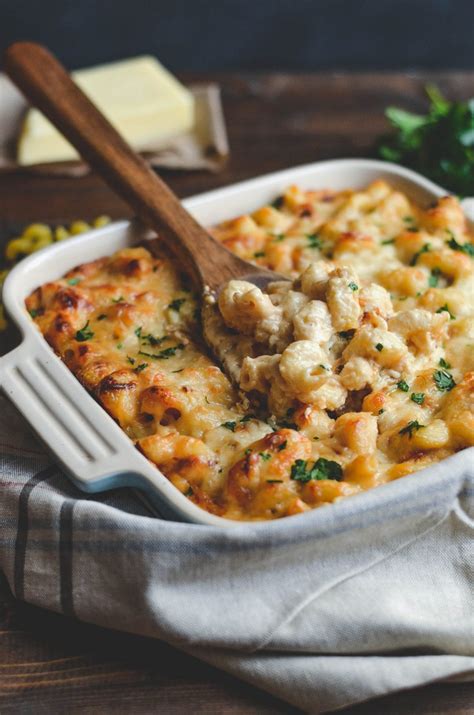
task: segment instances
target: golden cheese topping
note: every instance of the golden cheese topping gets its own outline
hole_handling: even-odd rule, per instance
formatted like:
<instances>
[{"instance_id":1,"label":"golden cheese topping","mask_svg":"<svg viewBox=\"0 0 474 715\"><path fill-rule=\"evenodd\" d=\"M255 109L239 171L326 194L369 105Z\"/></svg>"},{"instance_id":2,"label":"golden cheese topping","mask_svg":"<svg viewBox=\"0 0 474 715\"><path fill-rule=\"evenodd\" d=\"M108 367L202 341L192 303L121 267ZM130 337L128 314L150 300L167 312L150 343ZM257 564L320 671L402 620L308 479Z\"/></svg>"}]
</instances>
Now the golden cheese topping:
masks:
<instances>
[{"instance_id":1,"label":"golden cheese topping","mask_svg":"<svg viewBox=\"0 0 474 715\"><path fill-rule=\"evenodd\" d=\"M447 196L425 211L381 180L360 191L304 191L292 186L271 205L213 228L214 236L241 257L276 270L292 279L271 285L267 294L241 281L232 281L219 297L219 305L211 308L217 352L227 366L231 357L234 386L203 344L197 299L188 289L189 282L166 254L153 255L145 247L131 248L74 269L62 279L40 287L27 300L27 307L42 333L61 358L142 451L181 492L204 509L227 518L248 520L271 519L306 511L416 471L474 443L473 370L474 323L472 313L474 281L473 239L458 201Z\"/></svg>"}]
</instances>

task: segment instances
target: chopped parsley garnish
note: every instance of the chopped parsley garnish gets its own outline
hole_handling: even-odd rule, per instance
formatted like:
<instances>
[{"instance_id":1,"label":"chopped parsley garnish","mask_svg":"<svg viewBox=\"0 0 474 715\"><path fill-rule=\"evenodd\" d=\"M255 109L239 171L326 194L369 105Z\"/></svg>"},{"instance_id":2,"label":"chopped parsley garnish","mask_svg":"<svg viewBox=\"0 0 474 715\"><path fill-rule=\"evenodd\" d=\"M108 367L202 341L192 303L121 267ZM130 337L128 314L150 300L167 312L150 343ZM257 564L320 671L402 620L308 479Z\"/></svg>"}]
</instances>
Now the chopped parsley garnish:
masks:
<instances>
[{"instance_id":1,"label":"chopped parsley garnish","mask_svg":"<svg viewBox=\"0 0 474 715\"><path fill-rule=\"evenodd\" d=\"M134 365L136 361L135 359L127 355L127 361L132 365Z\"/></svg>"},{"instance_id":2,"label":"chopped parsley garnish","mask_svg":"<svg viewBox=\"0 0 474 715\"><path fill-rule=\"evenodd\" d=\"M177 312L179 312L182 305L185 303L186 299L184 298L180 298L173 300L168 306L168 308Z\"/></svg>"},{"instance_id":3,"label":"chopped parsley garnish","mask_svg":"<svg viewBox=\"0 0 474 715\"><path fill-rule=\"evenodd\" d=\"M414 217L410 216L406 216L401 220L406 223L414 223Z\"/></svg>"},{"instance_id":4,"label":"chopped parsley garnish","mask_svg":"<svg viewBox=\"0 0 474 715\"><path fill-rule=\"evenodd\" d=\"M410 266L415 266L420 256L425 253L430 252L431 248L431 244L430 243L426 243L414 254L410 262Z\"/></svg>"},{"instance_id":5,"label":"chopped parsley garnish","mask_svg":"<svg viewBox=\"0 0 474 715\"><path fill-rule=\"evenodd\" d=\"M73 286L77 285L80 281L81 279L77 277L67 280L68 285Z\"/></svg>"},{"instance_id":6,"label":"chopped parsley garnish","mask_svg":"<svg viewBox=\"0 0 474 715\"><path fill-rule=\"evenodd\" d=\"M228 422L222 423L220 426L229 430L230 431L235 432L237 422L229 421Z\"/></svg>"},{"instance_id":7,"label":"chopped parsley garnish","mask_svg":"<svg viewBox=\"0 0 474 715\"><path fill-rule=\"evenodd\" d=\"M424 393L413 393L410 395L410 399L417 404L421 405L424 403L425 397Z\"/></svg>"},{"instance_id":8,"label":"chopped parsley garnish","mask_svg":"<svg viewBox=\"0 0 474 715\"><path fill-rule=\"evenodd\" d=\"M245 423L253 419L256 419L254 415L246 415L240 419L241 424L242 423Z\"/></svg>"},{"instance_id":9,"label":"chopped parsley garnish","mask_svg":"<svg viewBox=\"0 0 474 715\"><path fill-rule=\"evenodd\" d=\"M457 385L453 378L451 374L445 370L438 370L433 373L433 378L437 388L440 391L450 391Z\"/></svg>"},{"instance_id":10,"label":"chopped parsley garnish","mask_svg":"<svg viewBox=\"0 0 474 715\"><path fill-rule=\"evenodd\" d=\"M348 285L348 286L352 291L356 292L359 288L357 284L353 282L350 282Z\"/></svg>"},{"instance_id":11,"label":"chopped parsley garnish","mask_svg":"<svg viewBox=\"0 0 474 715\"><path fill-rule=\"evenodd\" d=\"M286 440L280 444L277 448L277 451L282 451L286 448L287 444L287 440Z\"/></svg>"},{"instance_id":12,"label":"chopped parsley garnish","mask_svg":"<svg viewBox=\"0 0 474 715\"><path fill-rule=\"evenodd\" d=\"M324 370L327 371L329 370L329 368L323 364L319 364L319 367Z\"/></svg>"},{"instance_id":13,"label":"chopped parsley garnish","mask_svg":"<svg viewBox=\"0 0 474 715\"><path fill-rule=\"evenodd\" d=\"M184 492L184 496L188 497L193 496L194 492L192 488L193 487L188 487L186 491Z\"/></svg>"},{"instance_id":14,"label":"chopped parsley garnish","mask_svg":"<svg viewBox=\"0 0 474 715\"><path fill-rule=\"evenodd\" d=\"M265 252L263 251L258 251L253 254L254 258L260 258L265 256Z\"/></svg>"},{"instance_id":15,"label":"chopped parsley garnish","mask_svg":"<svg viewBox=\"0 0 474 715\"><path fill-rule=\"evenodd\" d=\"M168 359L174 356L178 350L183 350L185 347L185 345L181 343L180 344L161 350L157 354L153 354L139 350L139 354L156 359Z\"/></svg>"},{"instance_id":16,"label":"chopped parsley garnish","mask_svg":"<svg viewBox=\"0 0 474 715\"><path fill-rule=\"evenodd\" d=\"M428 279L428 285L431 287L436 287L438 286L439 278L441 274L441 270L436 267L431 270L431 273Z\"/></svg>"},{"instance_id":17,"label":"chopped parsley garnish","mask_svg":"<svg viewBox=\"0 0 474 715\"><path fill-rule=\"evenodd\" d=\"M39 314L40 316L40 310L36 309L31 309L28 311L30 316L33 318L36 318Z\"/></svg>"},{"instance_id":18,"label":"chopped parsley garnish","mask_svg":"<svg viewBox=\"0 0 474 715\"><path fill-rule=\"evenodd\" d=\"M378 415L380 415L384 413L386 411L382 408L378 411Z\"/></svg>"},{"instance_id":19,"label":"chopped parsley garnish","mask_svg":"<svg viewBox=\"0 0 474 715\"><path fill-rule=\"evenodd\" d=\"M453 320L455 319L455 315L451 313L451 312L447 304L444 304L444 306L442 306L437 310L436 311L437 314L439 314L443 312L447 312L449 315L451 320Z\"/></svg>"},{"instance_id":20,"label":"chopped parsley garnish","mask_svg":"<svg viewBox=\"0 0 474 715\"><path fill-rule=\"evenodd\" d=\"M268 478L267 483L272 483L270 484L277 483L283 483L283 480L277 479L269 479Z\"/></svg>"},{"instance_id":21,"label":"chopped parsley garnish","mask_svg":"<svg viewBox=\"0 0 474 715\"><path fill-rule=\"evenodd\" d=\"M263 461L267 461L271 459L272 455L270 453L266 452L259 452L259 455Z\"/></svg>"},{"instance_id":22,"label":"chopped parsley garnish","mask_svg":"<svg viewBox=\"0 0 474 715\"><path fill-rule=\"evenodd\" d=\"M390 238L392 239L386 239L381 242L381 245L390 245L395 243L395 238Z\"/></svg>"},{"instance_id":23,"label":"chopped parsley garnish","mask_svg":"<svg viewBox=\"0 0 474 715\"><path fill-rule=\"evenodd\" d=\"M117 343L116 347L118 348L116 349L122 349L123 347L123 343Z\"/></svg>"},{"instance_id":24,"label":"chopped parsley garnish","mask_svg":"<svg viewBox=\"0 0 474 715\"><path fill-rule=\"evenodd\" d=\"M315 233L311 234L307 234L308 243L308 247L313 249L314 248L321 249L323 244L322 239Z\"/></svg>"},{"instance_id":25,"label":"chopped parsley garnish","mask_svg":"<svg viewBox=\"0 0 474 715\"><path fill-rule=\"evenodd\" d=\"M123 295L122 295L117 298L112 298L112 303L119 303L125 301L125 299Z\"/></svg>"},{"instance_id":26,"label":"chopped parsley garnish","mask_svg":"<svg viewBox=\"0 0 474 715\"><path fill-rule=\"evenodd\" d=\"M291 479L305 483L312 480L322 480L331 479L341 481L343 476L342 466L338 463L321 457L309 469L307 460L297 459L291 467Z\"/></svg>"},{"instance_id":27,"label":"chopped parsley garnish","mask_svg":"<svg viewBox=\"0 0 474 715\"><path fill-rule=\"evenodd\" d=\"M404 392L408 392L409 391L409 387L408 383L404 380L400 380L397 384L397 388L402 391Z\"/></svg>"},{"instance_id":28,"label":"chopped parsley garnish","mask_svg":"<svg viewBox=\"0 0 474 715\"><path fill-rule=\"evenodd\" d=\"M449 241L446 241L447 245L453 250L460 251L473 258L474 258L474 244L468 242L461 245L455 238L451 231L450 233L452 237Z\"/></svg>"},{"instance_id":29,"label":"chopped parsley garnish","mask_svg":"<svg viewBox=\"0 0 474 715\"><path fill-rule=\"evenodd\" d=\"M408 424L400 430L399 429L399 434L401 435L408 434L409 438L411 439L414 431L417 431L425 426L421 424L416 420L411 420L413 421L408 422Z\"/></svg>"},{"instance_id":30,"label":"chopped parsley garnish","mask_svg":"<svg viewBox=\"0 0 474 715\"><path fill-rule=\"evenodd\" d=\"M384 349L384 345L381 343L377 343L375 346L376 350L379 352L380 352Z\"/></svg>"},{"instance_id":31,"label":"chopped parsley garnish","mask_svg":"<svg viewBox=\"0 0 474 715\"><path fill-rule=\"evenodd\" d=\"M107 315L103 313L101 314L97 317L97 321L101 321L107 318Z\"/></svg>"},{"instance_id":32,"label":"chopped parsley garnish","mask_svg":"<svg viewBox=\"0 0 474 715\"><path fill-rule=\"evenodd\" d=\"M270 204L273 208L280 209L283 205L284 201L284 197L281 195L280 195Z\"/></svg>"},{"instance_id":33,"label":"chopped parsley garnish","mask_svg":"<svg viewBox=\"0 0 474 715\"><path fill-rule=\"evenodd\" d=\"M81 329L76 332L75 339L80 342L86 341L91 339L94 335L94 333L89 327L89 319Z\"/></svg>"},{"instance_id":34,"label":"chopped parsley garnish","mask_svg":"<svg viewBox=\"0 0 474 715\"><path fill-rule=\"evenodd\" d=\"M439 366L444 368L449 369L451 368L451 364L447 362L444 358L440 358L439 362Z\"/></svg>"},{"instance_id":35,"label":"chopped parsley garnish","mask_svg":"<svg viewBox=\"0 0 474 715\"><path fill-rule=\"evenodd\" d=\"M156 346L160 345L170 337L165 335L158 338L150 334L143 335L140 331L140 338L142 342L151 346Z\"/></svg>"},{"instance_id":36,"label":"chopped parsley garnish","mask_svg":"<svg viewBox=\"0 0 474 715\"><path fill-rule=\"evenodd\" d=\"M140 363L137 367L136 365L135 372L139 373L148 367L148 363Z\"/></svg>"},{"instance_id":37,"label":"chopped parsley garnish","mask_svg":"<svg viewBox=\"0 0 474 715\"><path fill-rule=\"evenodd\" d=\"M135 335L140 338L141 336L142 330L142 326L138 326L134 331Z\"/></svg>"},{"instance_id":38,"label":"chopped parsley garnish","mask_svg":"<svg viewBox=\"0 0 474 715\"><path fill-rule=\"evenodd\" d=\"M245 455L247 455L251 454L252 451L251 448L246 448L244 452Z\"/></svg>"},{"instance_id":39,"label":"chopped parsley garnish","mask_svg":"<svg viewBox=\"0 0 474 715\"><path fill-rule=\"evenodd\" d=\"M274 242L280 242L284 240L285 238L285 234L283 233L279 233L281 234L274 234Z\"/></svg>"}]
</instances>

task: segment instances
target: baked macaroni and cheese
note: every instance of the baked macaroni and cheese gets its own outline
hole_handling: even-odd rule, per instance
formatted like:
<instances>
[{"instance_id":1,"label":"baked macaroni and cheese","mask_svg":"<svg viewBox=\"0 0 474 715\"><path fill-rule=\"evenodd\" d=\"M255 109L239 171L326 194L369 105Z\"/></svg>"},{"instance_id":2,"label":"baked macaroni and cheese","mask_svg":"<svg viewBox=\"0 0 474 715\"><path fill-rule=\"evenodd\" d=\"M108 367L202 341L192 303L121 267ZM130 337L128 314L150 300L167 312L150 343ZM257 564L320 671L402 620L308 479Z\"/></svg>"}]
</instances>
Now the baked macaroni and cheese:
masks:
<instances>
[{"instance_id":1,"label":"baked macaroni and cheese","mask_svg":"<svg viewBox=\"0 0 474 715\"><path fill-rule=\"evenodd\" d=\"M269 285L267 293L244 281L231 281L204 313L205 329L221 362L212 359L202 337L199 302L170 256L138 246L75 268L62 279L40 287L26 301L31 315L52 347L141 450L185 496L209 512L232 519L264 520L300 513L412 473L474 443L473 370L474 323L472 314L474 285L474 240L456 197L444 197L425 211L381 180L360 191L304 191L293 186L266 207L213 228L214 236L242 258L270 268L289 278Z\"/></svg>"}]
</instances>

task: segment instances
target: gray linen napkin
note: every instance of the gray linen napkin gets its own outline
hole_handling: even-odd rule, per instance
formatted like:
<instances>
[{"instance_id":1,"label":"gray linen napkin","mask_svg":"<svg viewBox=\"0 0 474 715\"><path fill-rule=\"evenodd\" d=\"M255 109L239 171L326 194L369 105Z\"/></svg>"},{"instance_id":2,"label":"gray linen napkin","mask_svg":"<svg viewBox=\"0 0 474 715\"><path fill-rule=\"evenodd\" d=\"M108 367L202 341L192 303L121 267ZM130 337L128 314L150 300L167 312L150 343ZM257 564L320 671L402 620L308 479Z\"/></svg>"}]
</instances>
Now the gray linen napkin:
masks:
<instances>
[{"instance_id":1,"label":"gray linen napkin","mask_svg":"<svg viewBox=\"0 0 474 715\"><path fill-rule=\"evenodd\" d=\"M78 492L45 454L14 409L0 395L0 566L17 598L93 623L159 638L276 695L307 712L316 713L336 709L377 696L443 679L471 679L474 675L474 639L472 577L472 519L474 508L474 450L466 450L427 470L343 502L279 522L240 525L230 530L164 521L150 516L132 491L124 490L91 497Z\"/></svg>"}]
</instances>

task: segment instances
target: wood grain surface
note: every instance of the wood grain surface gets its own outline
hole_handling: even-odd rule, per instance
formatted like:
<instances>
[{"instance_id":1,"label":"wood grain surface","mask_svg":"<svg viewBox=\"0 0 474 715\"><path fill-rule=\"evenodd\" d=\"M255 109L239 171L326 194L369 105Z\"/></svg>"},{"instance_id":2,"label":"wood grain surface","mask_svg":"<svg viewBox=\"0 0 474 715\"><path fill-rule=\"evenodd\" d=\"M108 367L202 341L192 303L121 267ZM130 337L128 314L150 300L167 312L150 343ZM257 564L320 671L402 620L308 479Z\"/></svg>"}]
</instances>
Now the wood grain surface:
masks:
<instances>
[{"instance_id":1,"label":"wood grain surface","mask_svg":"<svg viewBox=\"0 0 474 715\"><path fill-rule=\"evenodd\" d=\"M215 715L263 715L296 712L275 699L159 642L95 628L14 600L5 581L0 581L0 714L113 713L140 715L144 713ZM355 156L373 156L376 137L388 129L382 110L391 103L420 112L426 108L423 86L434 81L448 97L461 99L474 95L474 73L411 74L241 75L186 75L185 81L216 80L221 84L232 155L226 170L216 175L203 172L163 172L163 177L181 197L278 169L322 159ZM79 218L88 220L102 213L117 218L130 215L129 209L93 174L77 179L32 176L28 172L0 173L0 244L4 242L31 221L62 223ZM383 698L338 712L349 715L472 715L474 711L474 685L457 683L432 685ZM18 337L13 330L0 337L2 350L13 346Z\"/></svg>"}]
</instances>

